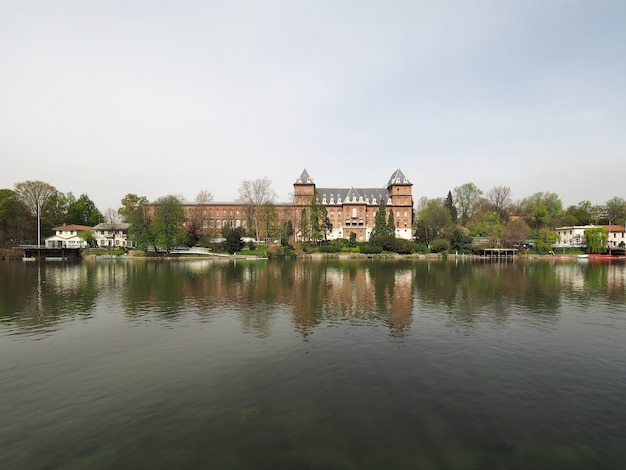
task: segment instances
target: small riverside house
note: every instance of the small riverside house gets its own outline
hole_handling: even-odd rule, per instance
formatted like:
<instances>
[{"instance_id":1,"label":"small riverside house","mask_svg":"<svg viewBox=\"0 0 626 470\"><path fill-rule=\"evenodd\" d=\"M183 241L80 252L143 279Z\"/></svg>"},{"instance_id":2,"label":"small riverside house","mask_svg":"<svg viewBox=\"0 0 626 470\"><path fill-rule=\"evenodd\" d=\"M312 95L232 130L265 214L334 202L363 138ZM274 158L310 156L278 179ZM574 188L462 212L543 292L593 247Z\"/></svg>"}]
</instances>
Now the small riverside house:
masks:
<instances>
[{"instance_id":1,"label":"small riverside house","mask_svg":"<svg viewBox=\"0 0 626 470\"><path fill-rule=\"evenodd\" d=\"M87 247L87 242L81 237L81 233L92 231L92 227L80 225L64 225L66 226L54 227L55 235L52 236L45 239L45 246L49 248L83 248Z\"/></svg>"}]
</instances>

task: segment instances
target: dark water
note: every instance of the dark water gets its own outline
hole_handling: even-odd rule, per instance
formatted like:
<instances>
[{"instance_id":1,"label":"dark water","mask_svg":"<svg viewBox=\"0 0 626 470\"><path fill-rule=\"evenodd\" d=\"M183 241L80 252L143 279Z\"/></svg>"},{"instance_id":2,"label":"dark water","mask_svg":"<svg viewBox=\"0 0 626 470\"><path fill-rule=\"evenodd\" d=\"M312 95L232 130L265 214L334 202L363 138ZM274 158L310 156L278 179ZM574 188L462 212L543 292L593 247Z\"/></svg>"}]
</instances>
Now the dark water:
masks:
<instances>
[{"instance_id":1,"label":"dark water","mask_svg":"<svg viewBox=\"0 0 626 470\"><path fill-rule=\"evenodd\" d=\"M310 261L288 262L162 262L0 263L0 469L72 468L219 468L622 469L626 461L626 272L624 264L531 263L485 264L468 262L382 261Z\"/></svg>"}]
</instances>

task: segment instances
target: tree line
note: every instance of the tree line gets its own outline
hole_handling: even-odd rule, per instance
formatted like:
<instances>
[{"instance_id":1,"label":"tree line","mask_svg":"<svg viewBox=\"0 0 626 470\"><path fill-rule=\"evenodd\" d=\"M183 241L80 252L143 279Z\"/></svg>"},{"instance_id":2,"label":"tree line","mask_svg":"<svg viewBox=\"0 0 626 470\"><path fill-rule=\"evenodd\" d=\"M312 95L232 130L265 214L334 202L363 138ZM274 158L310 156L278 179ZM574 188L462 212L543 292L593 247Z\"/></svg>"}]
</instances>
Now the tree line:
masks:
<instances>
[{"instance_id":1,"label":"tree line","mask_svg":"<svg viewBox=\"0 0 626 470\"><path fill-rule=\"evenodd\" d=\"M418 201L416 208L415 237L416 241L434 251L453 250L461 252L468 252L477 238L486 246L498 246L509 247L522 246L530 239L534 240L535 247L540 251L548 251L558 238L555 229L560 226L591 225L624 225L626 218L626 200L620 197L614 197L602 205L595 205L586 200L564 208L561 200L557 194L549 192L539 192L518 201L513 201L510 186L496 186L485 193L472 182L453 188L444 197L431 199L423 198Z\"/></svg>"},{"instance_id":2,"label":"tree line","mask_svg":"<svg viewBox=\"0 0 626 470\"><path fill-rule=\"evenodd\" d=\"M219 238L226 242L228 251L239 251L241 238L247 235L262 240L279 240L286 246L296 229L304 242L325 243L333 228L325 208L314 197L300 215L298 228L289 221L280 221L274 202L276 194L268 177L251 181L245 180L240 184L238 201L247 209L246 226L206 227L202 215L198 211L189 215L184 212L181 195L170 195L159 198L154 204L156 210L151 217L143 208L149 202L146 197L130 193L121 200L121 207L101 213L86 193L76 197L70 192L64 193L43 181L26 181L15 185L14 189L0 189L0 245L5 247L20 244L40 244L42 237L52 235L52 227L71 224L93 226L105 221L114 226L121 221L129 222L131 239L139 246L168 249L175 246L207 245ZM518 201L513 201L510 187L497 185L485 193L471 182L454 188L441 198L420 198L414 208L414 238L411 246L395 238L393 211L386 212L383 200L375 217L375 224L368 245L389 251L470 251L478 238L484 245L509 247L522 245L529 239L533 239L539 248L549 248L556 240L556 226L625 224L626 218L626 200L615 196L602 205L595 205L586 200L565 208L556 193L539 192ZM196 203L213 202L213 193L203 189L196 197ZM356 246L355 240L347 240L345 246Z\"/></svg>"}]
</instances>

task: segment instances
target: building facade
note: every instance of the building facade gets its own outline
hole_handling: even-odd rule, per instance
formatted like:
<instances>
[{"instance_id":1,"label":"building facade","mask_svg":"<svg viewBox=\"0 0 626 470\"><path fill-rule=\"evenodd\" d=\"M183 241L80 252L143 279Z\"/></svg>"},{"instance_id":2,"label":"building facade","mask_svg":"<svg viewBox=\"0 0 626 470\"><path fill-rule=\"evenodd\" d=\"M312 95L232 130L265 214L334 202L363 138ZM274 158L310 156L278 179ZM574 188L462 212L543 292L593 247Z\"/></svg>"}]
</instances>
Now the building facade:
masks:
<instances>
[{"instance_id":1,"label":"building facade","mask_svg":"<svg viewBox=\"0 0 626 470\"><path fill-rule=\"evenodd\" d=\"M555 248L586 248L585 230L595 228L602 228L608 232L607 248L613 248L624 247L626 242L625 231L625 227L616 225L588 225L584 226L568 226L555 228L560 240L552 246Z\"/></svg>"},{"instance_id":2,"label":"building facade","mask_svg":"<svg viewBox=\"0 0 626 470\"><path fill-rule=\"evenodd\" d=\"M381 200L385 201L386 209L385 220L389 219L389 212L394 212L395 232L396 238L411 239L413 235L413 209L412 184L399 169L391 175L385 187L336 188L324 187L318 188L305 169L294 184L294 226L296 230L295 239L302 238L302 231L298 229L301 218L302 210L311 206L312 197L316 198L318 204L326 208L327 214L332 225L332 230L328 235L328 239L349 238L354 233L358 241L368 241L375 224L375 218Z\"/></svg>"},{"instance_id":3,"label":"building facade","mask_svg":"<svg viewBox=\"0 0 626 470\"><path fill-rule=\"evenodd\" d=\"M81 238L81 233L92 231L92 227L79 225L67 225L65 226L54 227L55 235L52 236L45 239L45 246L51 248L86 248L88 245L85 239Z\"/></svg>"},{"instance_id":4,"label":"building facade","mask_svg":"<svg viewBox=\"0 0 626 470\"><path fill-rule=\"evenodd\" d=\"M128 232L129 224L121 222L112 223L108 223L101 223L93 227L95 241L97 246L102 248L125 247L131 247L134 245L128 236Z\"/></svg>"},{"instance_id":5,"label":"building facade","mask_svg":"<svg viewBox=\"0 0 626 470\"><path fill-rule=\"evenodd\" d=\"M395 171L383 187L346 187L340 188L318 187L305 169L294 183L293 201L286 203L274 203L272 208L275 212L272 223L275 227L290 220L294 230L293 241L308 241L307 236L301 229L303 214L310 210L314 196L318 205L325 207L332 228L327 235L327 239L349 238L353 232L358 241L367 241L375 225L375 216L382 199L386 205L386 221L389 216L389 212L393 211L396 237L406 239L412 239L413 212L412 184L399 169ZM185 226L188 230L217 237L221 236L221 230L225 225L247 229L255 227L250 217L250 208L245 204L237 202L212 202L182 202L186 217ZM272 239L270 227L260 227L258 239ZM155 203L145 205L147 216L154 216L156 209Z\"/></svg>"}]
</instances>

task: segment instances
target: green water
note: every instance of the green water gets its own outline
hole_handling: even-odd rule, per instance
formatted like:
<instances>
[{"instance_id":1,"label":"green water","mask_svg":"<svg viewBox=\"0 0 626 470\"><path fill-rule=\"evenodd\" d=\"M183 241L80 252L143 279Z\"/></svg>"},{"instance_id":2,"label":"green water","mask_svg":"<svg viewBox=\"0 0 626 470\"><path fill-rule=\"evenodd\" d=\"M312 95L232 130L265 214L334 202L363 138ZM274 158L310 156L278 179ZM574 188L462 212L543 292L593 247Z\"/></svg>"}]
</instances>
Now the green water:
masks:
<instances>
[{"instance_id":1,"label":"green water","mask_svg":"<svg viewBox=\"0 0 626 470\"><path fill-rule=\"evenodd\" d=\"M195 261L158 262L0 263L0 469L112 468L242 468L573 469L621 469L626 461L626 272L625 264L525 263L486 264L468 261L300 261L290 262L264 261L231 262Z\"/></svg>"}]
</instances>

